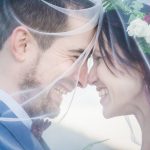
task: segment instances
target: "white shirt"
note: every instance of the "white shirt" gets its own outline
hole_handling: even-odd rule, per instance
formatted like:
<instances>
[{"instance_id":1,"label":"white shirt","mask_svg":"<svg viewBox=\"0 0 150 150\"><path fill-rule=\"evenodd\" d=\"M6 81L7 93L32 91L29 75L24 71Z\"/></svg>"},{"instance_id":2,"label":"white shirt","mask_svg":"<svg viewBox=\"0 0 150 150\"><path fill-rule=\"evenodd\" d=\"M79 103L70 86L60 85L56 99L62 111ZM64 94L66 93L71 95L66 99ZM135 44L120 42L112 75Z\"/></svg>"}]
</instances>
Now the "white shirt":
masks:
<instances>
[{"instance_id":1,"label":"white shirt","mask_svg":"<svg viewBox=\"0 0 150 150\"><path fill-rule=\"evenodd\" d=\"M27 128L31 129L32 121L28 115L22 107L7 93L2 90L0 90L0 101L2 101L6 106L7 104L8 108L19 118L24 119L26 120L22 120L22 121Z\"/></svg>"}]
</instances>

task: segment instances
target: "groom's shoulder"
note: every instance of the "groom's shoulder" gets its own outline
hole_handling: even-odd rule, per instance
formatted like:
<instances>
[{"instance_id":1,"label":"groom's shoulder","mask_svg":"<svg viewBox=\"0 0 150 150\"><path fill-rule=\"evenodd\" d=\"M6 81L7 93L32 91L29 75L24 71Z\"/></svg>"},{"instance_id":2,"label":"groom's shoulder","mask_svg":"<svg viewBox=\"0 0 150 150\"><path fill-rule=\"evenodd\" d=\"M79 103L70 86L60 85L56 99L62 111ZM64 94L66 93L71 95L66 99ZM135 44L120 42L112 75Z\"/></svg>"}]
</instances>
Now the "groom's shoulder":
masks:
<instances>
[{"instance_id":1,"label":"groom's shoulder","mask_svg":"<svg viewBox=\"0 0 150 150\"><path fill-rule=\"evenodd\" d=\"M17 140L5 126L4 127L2 123L0 123L0 149L3 150L9 150L13 148L15 148L17 150L23 150L23 149Z\"/></svg>"}]
</instances>

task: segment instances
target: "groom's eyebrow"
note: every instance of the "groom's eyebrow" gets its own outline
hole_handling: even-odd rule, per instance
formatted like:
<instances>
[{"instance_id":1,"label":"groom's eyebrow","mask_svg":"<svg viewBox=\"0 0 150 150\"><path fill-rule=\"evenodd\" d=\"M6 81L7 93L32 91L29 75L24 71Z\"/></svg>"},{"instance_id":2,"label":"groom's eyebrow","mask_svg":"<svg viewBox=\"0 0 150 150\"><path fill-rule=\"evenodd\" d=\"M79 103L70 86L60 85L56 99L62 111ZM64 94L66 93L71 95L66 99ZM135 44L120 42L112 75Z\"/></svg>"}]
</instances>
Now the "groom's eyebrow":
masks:
<instances>
[{"instance_id":1,"label":"groom's eyebrow","mask_svg":"<svg viewBox=\"0 0 150 150\"><path fill-rule=\"evenodd\" d=\"M83 53L85 49L71 49L73 50L69 50L75 53Z\"/></svg>"},{"instance_id":2,"label":"groom's eyebrow","mask_svg":"<svg viewBox=\"0 0 150 150\"><path fill-rule=\"evenodd\" d=\"M84 49L72 49L71 51L70 49L71 55L72 56L76 58L78 58L84 51Z\"/></svg>"},{"instance_id":3,"label":"groom's eyebrow","mask_svg":"<svg viewBox=\"0 0 150 150\"><path fill-rule=\"evenodd\" d=\"M80 54L78 55L82 54L85 50L86 49L75 49L77 50L74 49L70 51L75 53L73 54ZM93 49L92 49L88 56L88 58L92 55L93 51Z\"/></svg>"}]
</instances>

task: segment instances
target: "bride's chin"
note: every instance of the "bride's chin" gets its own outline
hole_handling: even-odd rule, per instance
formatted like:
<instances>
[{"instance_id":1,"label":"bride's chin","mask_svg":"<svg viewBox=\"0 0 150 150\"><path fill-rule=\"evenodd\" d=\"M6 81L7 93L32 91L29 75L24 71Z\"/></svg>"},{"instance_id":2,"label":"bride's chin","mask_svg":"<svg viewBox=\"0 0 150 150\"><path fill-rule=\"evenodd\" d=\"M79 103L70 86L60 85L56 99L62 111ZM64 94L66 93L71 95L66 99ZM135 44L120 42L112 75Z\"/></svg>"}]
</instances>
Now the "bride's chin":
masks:
<instances>
[{"instance_id":1,"label":"bride's chin","mask_svg":"<svg viewBox=\"0 0 150 150\"><path fill-rule=\"evenodd\" d=\"M108 108L104 107L103 108L103 114L104 118L108 119L118 116L113 110L108 110Z\"/></svg>"},{"instance_id":2,"label":"bride's chin","mask_svg":"<svg viewBox=\"0 0 150 150\"><path fill-rule=\"evenodd\" d=\"M115 117L103 111L103 115L105 119L109 119L113 117Z\"/></svg>"}]
</instances>

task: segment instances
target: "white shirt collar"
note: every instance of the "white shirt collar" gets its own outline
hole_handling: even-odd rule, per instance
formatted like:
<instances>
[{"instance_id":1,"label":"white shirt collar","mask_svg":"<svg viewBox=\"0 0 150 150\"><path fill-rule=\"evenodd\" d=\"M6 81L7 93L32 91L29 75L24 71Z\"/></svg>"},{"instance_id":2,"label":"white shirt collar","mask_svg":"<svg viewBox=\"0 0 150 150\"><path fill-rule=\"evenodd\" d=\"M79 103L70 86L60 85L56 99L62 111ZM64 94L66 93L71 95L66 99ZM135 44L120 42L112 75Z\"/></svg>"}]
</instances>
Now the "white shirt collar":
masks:
<instances>
[{"instance_id":1,"label":"white shirt collar","mask_svg":"<svg viewBox=\"0 0 150 150\"><path fill-rule=\"evenodd\" d=\"M22 120L22 121L27 128L31 129L32 121L28 115L25 111L12 97L2 90L0 90L0 99L4 104L8 106L8 107L18 118L22 118L26 120Z\"/></svg>"}]
</instances>

